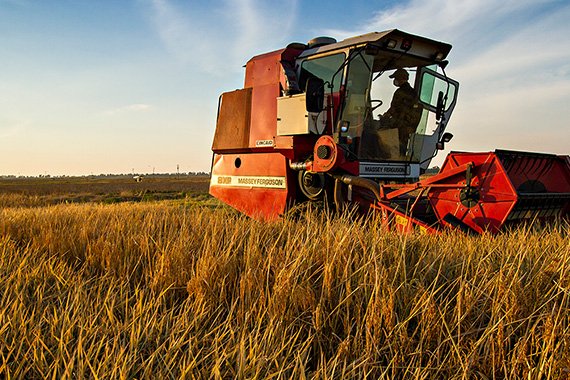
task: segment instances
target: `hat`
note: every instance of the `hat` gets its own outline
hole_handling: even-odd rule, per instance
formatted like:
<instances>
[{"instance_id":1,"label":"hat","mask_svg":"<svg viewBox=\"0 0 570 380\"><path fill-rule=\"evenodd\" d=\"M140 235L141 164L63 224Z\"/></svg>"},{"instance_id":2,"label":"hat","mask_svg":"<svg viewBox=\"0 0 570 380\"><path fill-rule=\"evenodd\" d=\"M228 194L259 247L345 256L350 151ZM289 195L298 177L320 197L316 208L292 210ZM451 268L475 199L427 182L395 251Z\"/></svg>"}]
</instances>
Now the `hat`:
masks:
<instances>
[{"instance_id":1,"label":"hat","mask_svg":"<svg viewBox=\"0 0 570 380\"><path fill-rule=\"evenodd\" d=\"M403 79L407 80L409 79L409 75L407 71L405 69L399 68L394 72L394 73L389 76L389 78Z\"/></svg>"}]
</instances>

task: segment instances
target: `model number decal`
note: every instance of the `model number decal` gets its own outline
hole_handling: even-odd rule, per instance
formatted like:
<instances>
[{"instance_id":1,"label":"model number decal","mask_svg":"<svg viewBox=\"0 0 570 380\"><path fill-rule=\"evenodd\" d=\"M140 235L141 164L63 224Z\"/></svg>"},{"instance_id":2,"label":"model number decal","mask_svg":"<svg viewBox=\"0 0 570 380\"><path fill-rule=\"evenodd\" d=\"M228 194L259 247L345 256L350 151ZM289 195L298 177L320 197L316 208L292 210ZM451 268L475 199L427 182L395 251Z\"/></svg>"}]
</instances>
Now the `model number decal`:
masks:
<instances>
[{"instance_id":1,"label":"model number decal","mask_svg":"<svg viewBox=\"0 0 570 380\"><path fill-rule=\"evenodd\" d=\"M273 140L256 140L256 146L258 147L262 147L273 146Z\"/></svg>"},{"instance_id":2,"label":"model number decal","mask_svg":"<svg viewBox=\"0 0 570 380\"><path fill-rule=\"evenodd\" d=\"M244 187L269 188L286 189L286 177L278 177L256 176L234 176L216 175L212 175L211 181L211 185L223 186Z\"/></svg>"},{"instance_id":3,"label":"model number decal","mask_svg":"<svg viewBox=\"0 0 570 380\"><path fill-rule=\"evenodd\" d=\"M225 176L218 176L217 184L224 185L232 184L231 183L231 177Z\"/></svg>"}]
</instances>

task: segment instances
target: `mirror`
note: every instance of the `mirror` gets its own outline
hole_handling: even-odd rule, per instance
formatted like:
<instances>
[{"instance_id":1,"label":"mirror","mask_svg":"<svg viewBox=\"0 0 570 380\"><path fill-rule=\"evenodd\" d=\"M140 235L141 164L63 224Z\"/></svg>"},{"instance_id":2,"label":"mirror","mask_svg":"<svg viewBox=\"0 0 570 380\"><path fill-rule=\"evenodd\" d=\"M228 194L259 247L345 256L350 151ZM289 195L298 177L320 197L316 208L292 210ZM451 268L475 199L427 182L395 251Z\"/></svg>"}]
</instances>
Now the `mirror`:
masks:
<instances>
[{"instance_id":1,"label":"mirror","mask_svg":"<svg viewBox=\"0 0 570 380\"><path fill-rule=\"evenodd\" d=\"M445 146L445 143L449 142L453 138L453 134L447 132L445 133L444 133L440 141L438 142L436 146L438 150L443 150Z\"/></svg>"},{"instance_id":2,"label":"mirror","mask_svg":"<svg viewBox=\"0 0 570 380\"><path fill-rule=\"evenodd\" d=\"M440 121L441 120L443 116L444 106L444 94L441 90L438 95L436 110L436 120Z\"/></svg>"},{"instance_id":3,"label":"mirror","mask_svg":"<svg viewBox=\"0 0 570 380\"><path fill-rule=\"evenodd\" d=\"M315 77L311 77L307 79L305 91L306 93L306 111L311 112L319 113L323 110L324 102L324 82L322 79Z\"/></svg>"}]
</instances>

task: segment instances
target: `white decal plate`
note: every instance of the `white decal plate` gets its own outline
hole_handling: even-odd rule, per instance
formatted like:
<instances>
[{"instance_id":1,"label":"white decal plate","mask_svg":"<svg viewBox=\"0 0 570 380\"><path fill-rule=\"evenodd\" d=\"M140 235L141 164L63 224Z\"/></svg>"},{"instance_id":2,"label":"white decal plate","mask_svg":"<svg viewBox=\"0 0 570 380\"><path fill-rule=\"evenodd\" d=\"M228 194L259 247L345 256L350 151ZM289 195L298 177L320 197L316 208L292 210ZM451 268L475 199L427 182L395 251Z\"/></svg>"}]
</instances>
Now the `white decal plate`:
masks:
<instances>
[{"instance_id":1,"label":"white decal plate","mask_svg":"<svg viewBox=\"0 0 570 380\"><path fill-rule=\"evenodd\" d=\"M419 164L415 163L414 164L398 163L360 163L360 177L365 177L397 178L419 178Z\"/></svg>"},{"instance_id":2,"label":"white decal plate","mask_svg":"<svg viewBox=\"0 0 570 380\"><path fill-rule=\"evenodd\" d=\"M214 186L242 187L251 188L263 188L286 189L286 177L276 176L243 176L221 175L212 175L211 182L210 184Z\"/></svg>"},{"instance_id":3,"label":"white decal plate","mask_svg":"<svg viewBox=\"0 0 570 380\"><path fill-rule=\"evenodd\" d=\"M256 140L256 147L272 147L273 145L273 140Z\"/></svg>"}]
</instances>

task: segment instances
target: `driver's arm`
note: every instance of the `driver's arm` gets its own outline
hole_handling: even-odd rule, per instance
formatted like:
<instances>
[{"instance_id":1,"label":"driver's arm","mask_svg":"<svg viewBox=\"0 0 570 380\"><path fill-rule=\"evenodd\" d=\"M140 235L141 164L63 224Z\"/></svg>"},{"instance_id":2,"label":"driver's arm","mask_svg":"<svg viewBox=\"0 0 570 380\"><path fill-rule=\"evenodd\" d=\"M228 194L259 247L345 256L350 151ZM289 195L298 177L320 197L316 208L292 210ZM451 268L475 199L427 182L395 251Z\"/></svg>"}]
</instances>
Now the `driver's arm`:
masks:
<instances>
[{"instance_id":1,"label":"driver's arm","mask_svg":"<svg viewBox=\"0 0 570 380\"><path fill-rule=\"evenodd\" d=\"M382 118L386 118L392 117L400 113L403 105L403 96L402 92L398 89L394 92L393 97L390 106L390 107L382 116Z\"/></svg>"}]
</instances>

